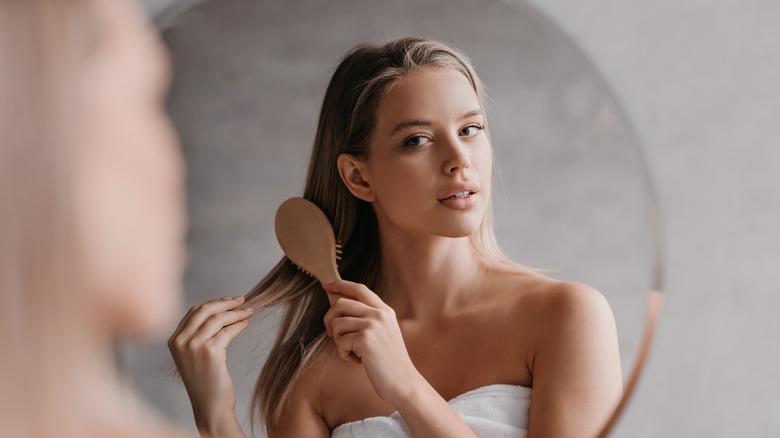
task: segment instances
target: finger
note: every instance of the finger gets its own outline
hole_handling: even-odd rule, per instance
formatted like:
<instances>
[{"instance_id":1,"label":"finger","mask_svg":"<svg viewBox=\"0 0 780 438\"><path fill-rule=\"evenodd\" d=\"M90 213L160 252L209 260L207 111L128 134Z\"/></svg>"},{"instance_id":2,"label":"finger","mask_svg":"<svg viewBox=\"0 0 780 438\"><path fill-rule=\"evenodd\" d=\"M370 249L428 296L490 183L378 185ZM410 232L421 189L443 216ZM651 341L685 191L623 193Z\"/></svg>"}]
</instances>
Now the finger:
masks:
<instances>
[{"instance_id":1,"label":"finger","mask_svg":"<svg viewBox=\"0 0 780 438\"><path fill-rule=\"evenodd\" d=\"M177 330L181 330L195 313L200 310L205 306L210 306L216 303L225 302L230 302L230 300L235 300L240 297L234 297L226 296L224 297L218 298L211 300L205 302L195 306L191 307L183 317L181 321Z\"/></svg>"},{"instance_id":2,"label":"finger","mask_svg":"<svg viewBox=\"0 0 780 438\"><path fill-rule=\"evenodd\" d=\"M358 359L359 363L359 356L354 350L354 346L358 339L359 333L352 333L341 336L334 338L334 341L336 345L337 352L340 358L351 361L355 361L352 359Z\"/></svg>"},{"instance_id":3,"label":"finger","mask_svg":"<svg viewBox=\"0 0 780 438\"><path fill-rule=\"evenodd\" d=\"M336 301L326 313L323 320L329 335L333 335L329 328L332 321L336 318L344 316L361 317L370 317L376 309L350 298L341 298Z\"/></svg>"},{"instance_id":4,"label":"finger","mask_svg":"<svg viewBox=\"0 0 780 438\"><path fill-rule=\"evenodd\" d=\"M215 335L225 327L239 321L247 319L254 315L254 311L246 309L244 310L237 310L221 312L211 316L199 327L193 336L192 339L200 341L209 339Z\"/></svg>"},{"instance_id":5,"label":"finger","mask_svg":"<svg viewBox=\"0 0 780 438\"><path fill-rule=\"evenodd\" d=\"M357 364L361 364L362 362L362 360L357 356L353 353L348 354L344 359L350 362Z\"/></svg>"},{"instance_id":6,"label":"finger","mask_svg":"<svg viewBox=\"0 0 780 438\"><path fill-rule=\"evenodd\" d=\"M331 303L335 303L338 299L352 299L345 296L341 294L333 292L328 292L326 291L327 294Z\"/></svg>"},{"instance_id":7,"label":"finger","mask_svg":"<svg viewBox=\"0 0 780 438\"><path fill-rule=\"evenodd\" d=\"M372 291L365 285L344 280L337 280L331 283L323 285L323 288L330 293L337 293L376 308L384 306L384 302Z\"/></svg>"},{"instance_id":8,"label":"finger","mask_svg":"<svg viewBox=\"0 0 780 438\"><path fill-rule=\"evenodd\" d=\"M331 336L336 337L341 337L347 334L354 333L365 330L370 326L371 322L363 318L349 317L340 317L333 320L331 324Z\"/></svg>"},{"instance_id":9,"label":"finger","mask_svg":"<svg viewBox=\"0 0 780 438\"><path fill-rule=\"evenodd\" d=\"M353 344L357 341L359 334L350 334L344 336L340 338L343 345L340 349L338 341L336 342L337 352L341 358L349 362L360 364L362 363L362 359L355 353Z\"/></svg>"},{"instance_id":10,"label":"finger","mask_svg":"<svg viewBox=\"0 0 780 438\"><path fill-rule=\"evenodd\" d=\"M183 330L186 325L189 321L193 314L197 311L203 306L207 304L214 303L219 301L223 301L233 299L230 297L223 297L217 299L211 300L195 306L191 307L187 312L182 318L170 338L169 343L173 341Z\"/></svg>"},{"instance_id":11,"label":"finger","mask_svg":"<svg viewBox=\"0 0 780 438\"><path fill-rule=\"evenodd\" d=\"M182 329L180 336L186 339L192 338L205 321L213 315L219 313L232 310L244 303L244 297L237 297L232 299L221 299L208 302L203 304L196 309Z\"/></svg>"},{"instance_id":12,"label":"finger","mask_svg":"<svg viewBox=\"0 0 780 438\"><path fill-rule=\"evenodd\" d=\"M244 319L222 328L217 334L212 337L212 341L216 345L222 348L227 348L230 343L235 337L246 329L249 325L249 319Z\"/></svg>"}]
</instances>

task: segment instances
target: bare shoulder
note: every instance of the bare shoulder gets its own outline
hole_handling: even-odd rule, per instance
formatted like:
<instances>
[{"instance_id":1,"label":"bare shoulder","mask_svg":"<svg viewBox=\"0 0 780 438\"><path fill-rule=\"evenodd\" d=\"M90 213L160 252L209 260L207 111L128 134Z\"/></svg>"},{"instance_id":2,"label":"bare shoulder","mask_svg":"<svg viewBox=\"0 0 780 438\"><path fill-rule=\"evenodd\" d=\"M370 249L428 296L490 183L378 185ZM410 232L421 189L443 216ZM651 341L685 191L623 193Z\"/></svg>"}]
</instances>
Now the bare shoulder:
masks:
<instances>
[{"instance_id":1,"label":"bare shoulder","mask_svg":"<svg viewBox=\"0 0 780 438\"><path fill-rule=\"evenodd\" d=\"M574 324L580 324L602 320L614 322L612 311L605 297L596 289L585 284L574 282L567 282L548 279L540 289L537 298L540 312L546 317L556 317L559 321Z\"/></svg>"},{"instance_id":2,"label":"bare shoulder","mask_svg":"<svg viewBox=\"0 0 780 438\"><path fill-rule=\"evenodd\" d=\"M320 412L318 404L319 400L320 385L316 384L322 374L318 370L322 369L321 365L327 360L328 354L327 347L311 360L310 364L298 376L292 384L289 395L283 405L279 420L274 423L266 424L268 437L295 437L300 436L325 437L330 436L329 429Z\"/></svg>"},{"instance_id":3,"label":"bare shoulder","mask_svg":"<svg viewBox=\"0 0 780 438\"><path fill-rule=\"evenodd\" d=\"M497 275L494 289L503 290L496 294L498 307L510 311L511 326L514 333L522 336L514 339L522 339L519 347L523 349L526 360L529 365L534 363L539 353L571 348L575 346L593 351L600 351L606 348L617 351L617 332L613 313L605 297L597 289L582 283L557 280L537 272L514 272Z\"/></svg>"},{"instance_id":4,"label":"bare shoulder","mask_svg":"<svg viewBox=\"0 0 780 438\"><path fill-rule=\"evenodd\" d=\"M326 338L323 347L312 359L293 384L289 400L284 406L279 427L285 427L285 434L269 434L269 436L330 436L329 430L341 424L378 415L389 415L396 410L377 396L362 366L340 358L331 338ZM309 425L303 429L304 424Z\"/></svg>"},{"instance_id":5,"label":"bare shoulder","mask_svg":"<svg viewBox=\"0 0 780 438\"><path fill-rule=\"evenodd\" d=\"M550 330L557 331L569 329L586 328L593 324L599 324L614 325L614 318L610 307L605 297L597 289L582 283L556 280L539 273L512 274L512 286L508 288L512 292L507 295L506 300L510 302L517 316L527 323L532 322L531 326L535 327L549 337Z\"/></svg>"},{"instance_id":6,"label":"bare shoulder","mask_svg":"<svg viewBox=\"0 0 780 438\"><path fill-rule=\"evenodd\" d=\"M570 436L595 435L614 407L622 392L622 379L616 327L613 314L605 297L593 287L580 283L555 280L540 274L526 279L516 302L516 312L530 340L527 351L534 391L531 410L531 424L534 424L533 436Z\"/></svg>"}]
</instances>

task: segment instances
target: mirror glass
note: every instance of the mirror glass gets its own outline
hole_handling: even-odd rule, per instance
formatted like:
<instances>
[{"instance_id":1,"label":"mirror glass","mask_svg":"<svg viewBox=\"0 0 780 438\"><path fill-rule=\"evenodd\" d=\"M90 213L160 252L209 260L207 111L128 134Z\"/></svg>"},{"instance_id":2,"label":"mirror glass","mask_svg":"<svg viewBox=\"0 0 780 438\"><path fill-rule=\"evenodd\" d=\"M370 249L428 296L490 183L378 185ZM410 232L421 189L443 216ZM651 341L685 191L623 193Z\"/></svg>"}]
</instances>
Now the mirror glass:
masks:
<instances>
[{"instance_id":1,"label":"mirror glass","mask_svg":"<svg viewBox=\"0 0 780 438\"><path fill-rule=\"evenodd\" d=\"M283 256L274 236L273 221L276 208L284 199L301 194L321 99L337 61L354 45L410 34L436 39L462 50L470 58L487 88L489 120L495 157L494 210L498 240L505 253L518 263L549 270L548 276L590 284L606 295L616 317L624 378L633 366L642 332L648 290L653 289L658 259L651 195L639 144L608 86L585 55L555 24L525 2L470 0L425 1L262 1L220 0L195 4L163 17L160 23L174 62L175 74L169 108L181 138L187 163L190 224L185 303L188 307L219 296L245 294ZM164 344L128 347L123 355L125 367L151 402L168 415L190 425L193 417L181 384L165 377L170 363ZM248 431L246 415L250 393L273 337L277 314L256 315L254 325L231 346L229 362L237 391L239 416Z\"/></svg>"}]
</instances>

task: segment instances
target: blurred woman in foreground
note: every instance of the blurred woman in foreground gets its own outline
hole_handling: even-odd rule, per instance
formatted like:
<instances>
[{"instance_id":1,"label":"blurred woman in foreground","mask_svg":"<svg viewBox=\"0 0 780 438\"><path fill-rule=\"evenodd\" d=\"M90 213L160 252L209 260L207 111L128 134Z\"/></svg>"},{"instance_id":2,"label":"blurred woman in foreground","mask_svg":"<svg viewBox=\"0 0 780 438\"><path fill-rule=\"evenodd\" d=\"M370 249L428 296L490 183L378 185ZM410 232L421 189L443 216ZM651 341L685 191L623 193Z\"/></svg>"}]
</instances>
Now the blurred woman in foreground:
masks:
<instances>
[{"instance_id":1,"label":"blurred woman in foreground","mask_svg":"<svg viewBox=\"0 0 780 438\"><path fill-rule=\"evenodd\" d=\"M0 436L170 436L177 433L136 400L114 365L113 346L117 339L155 335L166 327L179 304L184 232L183 165L175 136L163 106L170 71L160 43L136 4L128 0L0 0L0 356Z\"/></svg>"}]
</instances>

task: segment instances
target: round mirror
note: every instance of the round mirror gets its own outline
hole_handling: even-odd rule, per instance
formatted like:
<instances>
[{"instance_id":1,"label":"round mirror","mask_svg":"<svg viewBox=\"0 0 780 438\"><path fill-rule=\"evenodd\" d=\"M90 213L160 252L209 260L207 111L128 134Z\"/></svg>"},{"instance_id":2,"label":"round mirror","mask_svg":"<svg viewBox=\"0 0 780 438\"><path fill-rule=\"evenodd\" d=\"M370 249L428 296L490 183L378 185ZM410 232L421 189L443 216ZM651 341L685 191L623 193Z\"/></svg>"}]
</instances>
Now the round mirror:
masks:
<instances>
[{"instance_id":1,"label":"round mirror","mask_svg":"<svg viewBox=\"0 0 780 438\"><path fill-rule=\"evenodd\" d=\"M615 315L624 376L627 380L640 352L648 291L659 289L659 241L653 200L638 141L608 86L588 59L555 25L527 3L477 0L368 2L359 0L275 2L225 0L199 3L162 18L161 25L174 62L175 76L169 106L180 135L187 163L190 224L186 300L188 306L223 295L245 294L283 256L274 236L273 221L276 208L284 199L301 194L321 101L330 76L338 60L354 45L410 34L433 38L458 48L470 57L487 88L489 117L495 158L494 211L498 241L505 253L516 262L545 270L552 277L589 284L604 293ZM124 355L126 368L152 402L169 415L191 425L191 410L181 385L163 378L169 363L164 345L132 348ZM232 346L229 361L237 391L239 417L249 431L245 416L252 387L274 336L275 314L257 315L253 327Z\"/></svg>"}]
</instances>

